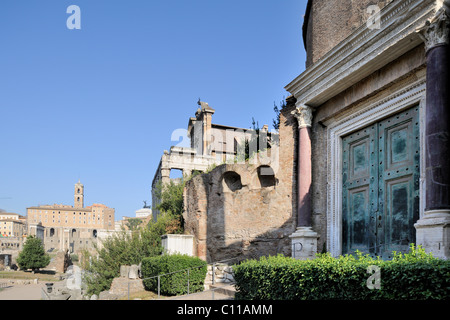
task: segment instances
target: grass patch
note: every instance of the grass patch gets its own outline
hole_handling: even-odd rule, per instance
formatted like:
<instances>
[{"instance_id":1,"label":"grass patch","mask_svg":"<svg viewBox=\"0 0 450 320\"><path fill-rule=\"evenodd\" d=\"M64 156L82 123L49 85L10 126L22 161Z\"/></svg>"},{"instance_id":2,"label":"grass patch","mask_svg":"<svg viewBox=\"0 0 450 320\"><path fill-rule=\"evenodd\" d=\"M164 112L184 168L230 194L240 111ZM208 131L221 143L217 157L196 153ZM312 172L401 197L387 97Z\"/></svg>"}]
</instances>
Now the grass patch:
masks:
<instances>
[{"instance_id":1,"label":"grass patch","mask_svg":"<svg viewBox=\"0 0 450 320\"><path fill-rule=\"evenodd\" d=\"M37 278L40 281L51 281L53 282L60 281L60 273L50 270L40 270L39 272L35 272L34 274L30 271L0 271L0 279L24 279L28 280L28 279L32 280Z\"/></svg>"}]
</instances>

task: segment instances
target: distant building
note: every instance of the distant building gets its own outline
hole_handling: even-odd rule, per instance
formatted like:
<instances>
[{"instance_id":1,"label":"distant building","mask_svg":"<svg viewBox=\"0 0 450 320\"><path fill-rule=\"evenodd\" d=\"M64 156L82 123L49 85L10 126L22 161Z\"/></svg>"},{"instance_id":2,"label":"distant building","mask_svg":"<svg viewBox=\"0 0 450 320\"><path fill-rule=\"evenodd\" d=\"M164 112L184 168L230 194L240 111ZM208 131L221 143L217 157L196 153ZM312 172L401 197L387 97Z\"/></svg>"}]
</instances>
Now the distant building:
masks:
<instances>
[{"instance_id":1,"label":"distant building","mask_svg":"<svg viewBox=\"0 0 450 320\"><path fill-rule=\"evenodd\" d=\"M109 230L114 230L114 220L115 210L104 205L95 203L90 206L84 207L84 186L79 182L75 185L74 202L74 206L59 204L35 206L27 208L28 223L36 223L41 222L44 227L60 227L83 228L99 228Z\"/></svg>"},{"instance_id":2,"label":"distant building","mask_svg":"<svg viewBox=\"0 0 450 320\"><path fill-rule=\"evenodd\" d=\"M152 209L147 207L146 209L145 207L140 209L135 212L136 214L136 218L145 218L152 215Z\"/></svg>"},{"instance_id":3,"label":"distant building","mask_svg":"<svg viewBox=\"0 0 450 320\"><path fill-rule=\"evenodd\" d=\"M26 217L23 216L19 214L15 213L0 212L0 220L7 219L18 220L24 222L26 221Z\"/></svg>"},{"instance_id":4,"label":"distant building","mask_svg":"<svg viewBox=\"0 0 450 320\"><path fill-rule=\"evenodd\" d=\"M130 230L129 228L130 220L140 220L141 222L138 227L146 226L148 223L152 218L152 209L148 206L145 205L144 207L140 209L135 211L135 217L128 217L124 216L121 220L115 222L115 231Z\"/></svg>"},{"instance_id":5,"label":"distant building","mask_svg":"<svg viewBox=\"0 0 450 320\"><path fill-rule=\"evenodd\" d=\"M12 219L1 219L0 222L0 236L1 238L14 237L22 237L24 234L25 230L25 226L23 222L18 220Z\"/></svg>"},{"instance_id":6,"label":"distant building","mask_svg":"<svg viewBox=\"0 0 450 320\"><path fill-rule=\"evenodd\" d=\"M102 204L94 204L90 206L84 207L84 186L79 182L75 184L74 197L74 206L60 204L35 206L27 208L27 215L29 227L29 233L31 234L31 226L35 226L40 223L44 229L44 244L46 250L64 250L68 249L72 252L78 251L84 248L91 249L96 241L99 230L113 231L115 226L114 220L115 214L115 209L106 206Z\"/></svg>"},{"instance_id":7,"label":"distant building","mask_svg":"<svg viewBox=\"0 0 450 320\"><path fill-rule=\"evenodd\" d=\"M16 213L12 213L0 212L0 270L4 267L10 266L15 263L15 259L16 259L19 252L22 249L27 228L26 227L26 218Z\"/></svg>"},{"instance_id":8,"label":"distant building","mask_svg":"<svg viewBox=\"0 0 450 320\"><path fill-rule=\"evenodd\" d=\"M28 224L28 234L26 235L31 236L29 235L35 236L35 237L44 241L44 237L45 229L40 222L38 223L34 223Z\"/></svg>"},{"instance_id":9,"label":"distant building","mask_svg":"<svg viewBox=\"0 0 450 320\"><path fill-rule=\"evenodd\" d=\"M237 160L239 156L245 156L245 148L247 140L248 152L252 151L256 152L259 148L258 143L268 142L273 148L277 147L278 138L278 134L269 132L268 125L264 125L259 131L259 136L257 140L256 135L256 130L228 126L212 123L212 117L215 111L207 102L198 101L198 107L195 113L195 117L190 117L188 123L187 134L190 140L190 147L171 146L170 151L165 150L154 176L152 183L152 196L153 218L156 219L159 213L157 206L160 202L157 193L158 184L166 184L171 180L170 175L172 170L181 170L183 177L188 176L197 172L204 172L216 165L228 162L233 162Z\"/></svg>"}]
</instances>

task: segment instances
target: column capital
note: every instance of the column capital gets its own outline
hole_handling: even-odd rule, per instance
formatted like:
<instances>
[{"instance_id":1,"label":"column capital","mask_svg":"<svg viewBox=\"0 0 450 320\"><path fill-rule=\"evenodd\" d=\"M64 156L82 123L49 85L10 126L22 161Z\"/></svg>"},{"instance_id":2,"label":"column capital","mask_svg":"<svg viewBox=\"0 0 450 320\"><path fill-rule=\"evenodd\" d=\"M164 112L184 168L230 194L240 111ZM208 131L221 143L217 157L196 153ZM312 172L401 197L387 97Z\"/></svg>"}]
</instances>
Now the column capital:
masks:
<instances>
[{"instance_id":1,"label":"column capital","mask_svg":"<svg viewBox=\"0 0 450 320\"><path fill-rule=\"evenodd\" d=\"M438 10L436 14L431 20L427 20L424 26L416 30L419 35L425 43L425 50L427 51L438 45L448 45L450 41L449 40L450 20L449 15L444 6Z\"/></svg>"},{"instance_id":2,"label":"column capital","mask_svg":"<svg viewBox=\"0 0 450 320\"><path fill-rule=\"evenodd\" d=\"M313 109L307 105L301 104L298 107L296 104L296 109L291 112L297 120L298 122L298 127L301 128L307 127L311 127L312 121L313 116L312 115Z\"/></svg>"}]
</instances>

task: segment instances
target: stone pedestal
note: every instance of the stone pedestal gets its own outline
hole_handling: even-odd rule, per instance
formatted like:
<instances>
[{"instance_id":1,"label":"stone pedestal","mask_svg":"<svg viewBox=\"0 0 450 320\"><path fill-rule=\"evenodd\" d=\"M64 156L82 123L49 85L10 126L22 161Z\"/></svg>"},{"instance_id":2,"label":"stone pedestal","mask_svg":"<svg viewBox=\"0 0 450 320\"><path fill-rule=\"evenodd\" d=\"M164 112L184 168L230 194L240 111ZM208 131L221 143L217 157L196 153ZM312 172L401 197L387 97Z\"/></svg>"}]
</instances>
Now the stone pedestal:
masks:
<instances>
[{"instance_id":1,"label":"stone pedestal","mask_svg":"<svg viewBox=\"0 0 450 320\"><path fill-rule=\"evenodd\" d=\"M298 227L297 229L290 237L292 240L292 257L296 259L305 260L310 259L314 259L316 255L317 251L317 242L319 237L317 233L313 231L311 227Z\"/></svg>"},{"instance_id":2,"label":"stone pedestal","mask_svg":"<svg viewBox=\"0 0 450 320\"><path fill-rule=\"evenodd\" d=\"M435 257L446 259L450 259L450 210L433 210L424 212L424 217L421 219L414 225L416 229L416 241L417 245L421 245L427 252L432 252Z\"/></svg>"}]
</instances>

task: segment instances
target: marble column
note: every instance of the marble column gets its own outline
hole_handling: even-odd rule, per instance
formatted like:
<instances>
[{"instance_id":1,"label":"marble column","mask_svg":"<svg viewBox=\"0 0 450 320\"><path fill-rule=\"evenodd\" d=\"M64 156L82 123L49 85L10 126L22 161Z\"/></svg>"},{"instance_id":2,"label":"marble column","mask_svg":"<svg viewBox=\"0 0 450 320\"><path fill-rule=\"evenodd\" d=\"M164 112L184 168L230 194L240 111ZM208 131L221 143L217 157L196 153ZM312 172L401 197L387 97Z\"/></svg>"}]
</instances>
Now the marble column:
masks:
<instances>
[{"instance_id":1,"label":"marble column","mask_svg":"<svg viewBox=\"0 0 450 320\"><path fill-rule=\"evenodd\" d=\"M297 172L298 173L297 180L297 229L290 237L292 240L292 256L297 259L313 259L317 251L317 244L318 234L312 230L311 188L312 180L311 147L311 134L312 108L305 105L299 105L292 113L298 122L298 156L297 161L298 165Z\"/></svg>"},{"instance_id":2,"label":"marble column","mask_svg":"<svg viewBox=\"0 0 450 320\"><path fill-rule=\"evenodd\" d=\"M450 20L448 14L443 7L425 26L418 31L425 43L427 67L425 135L425 194L425 211L422 217L415 225L417 231L416 236L416 242L435 255L442 258L450 258L450 133L450 55L449 40Z\"/></svg>"},{"instance_id":3,"label":"marble column","mask_svg":"<svg viewBox=\"0 0 450 320\"><path fill-rule=\"evenodd\" d=\"M171 169L169 168L161 168L161 180L163 185L170 183L170 173Z\"/></svg>"}]
</instances>

